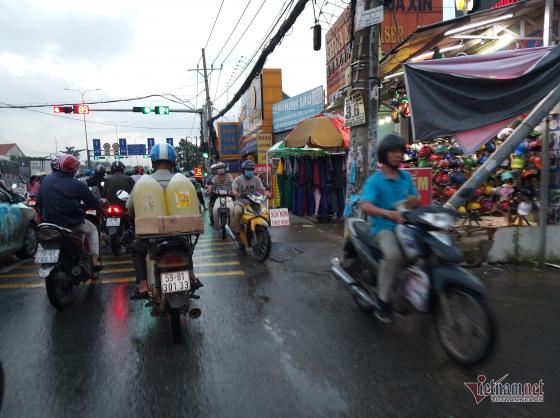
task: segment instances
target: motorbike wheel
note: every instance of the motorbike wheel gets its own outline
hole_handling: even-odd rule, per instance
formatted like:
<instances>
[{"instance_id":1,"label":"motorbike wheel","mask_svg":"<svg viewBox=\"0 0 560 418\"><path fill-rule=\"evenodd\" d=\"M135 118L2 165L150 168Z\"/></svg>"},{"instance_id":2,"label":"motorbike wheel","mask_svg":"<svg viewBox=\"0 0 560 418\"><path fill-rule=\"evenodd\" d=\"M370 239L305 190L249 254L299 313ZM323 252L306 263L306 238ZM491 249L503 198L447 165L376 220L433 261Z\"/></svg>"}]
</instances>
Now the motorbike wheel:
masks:
<instances>
[{"instance_id":1,"label":"motorbike wheel","mask_svg":"<svg viewBox=\"0 0 560 418\"><path fill-rule=\"evenodd\" d=\"M270 254L271 248L271 238L268 229L262 226L258 225L255 231L255 240L252 244L253 253L258 262L262 262L266 260Z\"/></svg>"},{"instance_id":2,"label":"motorbike wheel","mask_svg":"<svg viewBox=\"0 0 560 418\"><path fill-rule=\"evenodd\" d=\"M180 314L180 310L176 308L171 308L169 312L170 323L173 342L178 344L181 340L181 333Z\"/></svg>"},{"instance_id":3,"label":"motorbike wheel","mask_svg":"<svg viewBox=\"0 0 560 418\"><path fill-rule=\"evenodd\" d=\"M220 217L220 227L222 235L222 240L226 240L227 236L226 227L227 221L226 216L225 214L221 214Z\"/></svg>"},{"instance_id":4,"label":"motorbike wheel","mask_svg":"<svg viewBox=\"0 0 560 418\"><path fill-rule=\"evenodd\" d=\"M111 249L114 256L119 257L121 254L121 245L119 237L116 235L112 235L110 236L111 242Z\"/></svg>"},{"instance_id":5,"label":"motorbike wheel","mask_svg":"<svg viewBox=\"0 0 560 418\"><path fill-rule=\"evenodd\" d=\"M71 279L67 279L65 272L56 267L49 275L46 279L46 285L47 295L50 302L54 307L60 310L64 309L72 302L73 296L73 284Z\"/></svg>"},{"instance_id":6,"label":"motorbike wheel","mask_svg":"<svg viewBox=\"0 0 560 418\"><path fill-rule=\"evenodd\" d=\"M468 289L454 286L445 290L451 318L447 318L451 326L446 325L446 313L441 301L438 301L435 314L435 325L439 341L447 354L456 362L464 366L471 366L481 363L491 354L496 343L497 333L495 317L489 304L485 297ZM479 318L474 318L475 314Z\"/></svg>"},{"instance_id":7,"label":"motorbike wheel","mask_svg":"<svg viewBox=\"0 0 560 418\"><path fill-rule=\"evenodd\" d=\"M38 244L36 228L35 226L30 224L27 228L25 233L23 246L22 249L16 252L16 256L22 259L32 258L35 254L37 249Z\"/></svg>"}]
</instances>

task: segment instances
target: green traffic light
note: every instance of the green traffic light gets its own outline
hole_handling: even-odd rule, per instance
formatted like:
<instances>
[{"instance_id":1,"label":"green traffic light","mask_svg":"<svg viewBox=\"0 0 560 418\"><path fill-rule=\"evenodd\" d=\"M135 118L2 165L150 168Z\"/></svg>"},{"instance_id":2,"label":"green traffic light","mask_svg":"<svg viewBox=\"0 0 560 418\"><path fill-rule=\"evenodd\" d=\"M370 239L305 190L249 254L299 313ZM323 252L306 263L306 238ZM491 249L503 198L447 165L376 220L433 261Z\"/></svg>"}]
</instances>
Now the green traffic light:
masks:
<instances>
[{"instance_id":1,"label":"green traffic light","mask_svg":"<svg viewBox=\"0 0 560 418\"><path fill-rule=\"evenodd\" d=\"M169 115L170 113L169 107L167 106L155 106L155 108L154 112L159 115Z\"/></svg>"},{"instance_id":2,"label":"green traffic light","mask_svg":"<svg viewBox=\"0 0 560 418\"><path fill-rule=\"evenodd\" d=\"M208 158L208 156L209 156L207 152L203 152L205 153L202 153L203 158Z\"/></svg>"}]
</instances>

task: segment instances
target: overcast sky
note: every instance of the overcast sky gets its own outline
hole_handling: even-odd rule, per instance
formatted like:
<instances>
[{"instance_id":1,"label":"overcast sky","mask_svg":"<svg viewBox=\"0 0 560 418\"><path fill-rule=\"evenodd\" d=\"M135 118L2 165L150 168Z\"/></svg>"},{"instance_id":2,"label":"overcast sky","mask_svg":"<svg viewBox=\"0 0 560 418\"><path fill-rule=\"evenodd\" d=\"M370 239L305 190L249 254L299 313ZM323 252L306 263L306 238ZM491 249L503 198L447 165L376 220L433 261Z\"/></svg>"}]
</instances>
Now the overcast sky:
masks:
<instances>
[{"instance_id":1,"label":"overcast sky","mask_svg":"<svg viewBox=\"0 0 560 418\"><path fill-rule=\"evenodd\" d=\"M97 0L88 2L72 0L0 0L0 102L14 104L80 102L80 94L62 89L102 89L85 95L88 101L171 93L199 107L204 96L202 78L187 69L196 67L222 0L189 1L183 0ZM220 15L207 47L207 61L218 68L223 62L223 72L213 72L210 89L212 100L223 93L239 62L254 53L279 13L291 1L277 0L224 0ZM71 119L54 118L52 108L37 109L49 115L23 110L0 109L0 143L16 142L27 155L46 155L54 151L57 143L59 150L66 146L84 147L85 142L83 122L74 115L65 115ZM289 34L268 59L266 68L283 68L283 90L290 95L295 95L325 83L325 42L321 51L315 52L312 47L313 10L310 2ZM157 142L163 142L167 136L176 138L199 134L199 122L190 114L178 114L166 116L145 115L128 112L99 112L88 115L88 139L99 138L104 142L114 142L117 134L115 126L95 123L100 121L118 125L118 137L126 137L129 143L145 143L146 137L155 137ZM318 0L326 14L321 17L332 23L349 0ZM182 106L162 99L152 99L113 105L118 108L128 108L140 104ZM227 94L216 100L214 106L220 110L244 80L243 75ZM229 40L229 36L247 4L245 15ZM246 28L249 28L236 47L232 49ZM262 4L261 9L253 23L248 25ZM238 109L227 116L231 119L237 116ZM323 23L324 35L329 24ZM223 52L217 56L227 40Z\"/></svg>"}]
</instances>

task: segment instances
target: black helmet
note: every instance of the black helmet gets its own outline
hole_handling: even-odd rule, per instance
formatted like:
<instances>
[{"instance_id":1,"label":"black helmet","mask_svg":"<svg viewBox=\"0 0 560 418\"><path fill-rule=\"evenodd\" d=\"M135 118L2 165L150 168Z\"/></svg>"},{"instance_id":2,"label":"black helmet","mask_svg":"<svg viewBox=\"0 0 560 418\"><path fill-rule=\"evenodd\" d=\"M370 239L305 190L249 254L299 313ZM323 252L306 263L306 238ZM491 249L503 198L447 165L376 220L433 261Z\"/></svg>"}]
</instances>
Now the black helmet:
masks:
<instances>
[{"instance_id":1,"label":"black helmet","mask_svg":"<svg viewBox=\"0 0 560 418\"><path fill-rule=\"evenodd\" d=\"M124 172L125 168L125 167L124 163L119 160L115 160L111 165L111 170L112 172L119 171Z\"/></svg>"},{"instance_id":2,"label":"black helmet","mask_svg":"<svg viewBox=\"0 0 560 418\"><path fill-rule=\"evenodd\" d=\"M385 136L380 140L377 146L378 162L382 164L388 164L387 157L387 151L394 149L401 149L404 153L406 149L406 143L405 139L398 135L393 133Z\"/></svg>"},{"instance_id":3,"label":"black helmet","mask_svg":"<svg viewBox=\"0 0 560 418\"><path fill-rule=\"evenodd\" d=\"M50 167L51 165L51 171L58 171L58 164L57 166L58 160L58 155L54 155L51 159Z\"/></svg>"},{"instance_id":4,"label":"black helmet","mask_svg":"<svg viewBox=\"0 0 560 418\"><path fill-rule=\"evenodd\" d=\"M247 160L242 163L242 170L255 170L255 164L254 162L250 160Z\"/></svg>"},{"instance_id":5,"label":"black helmet","mask_svg":"<svg viewBox=\"0 0 560 418\"><path fill-rule=\"evenodd\" d=\"M106 172L106 171L105 167L102 165L97 165L95 169L95 174L99 176L104 176Z\"/></svg>"}]
</instances>

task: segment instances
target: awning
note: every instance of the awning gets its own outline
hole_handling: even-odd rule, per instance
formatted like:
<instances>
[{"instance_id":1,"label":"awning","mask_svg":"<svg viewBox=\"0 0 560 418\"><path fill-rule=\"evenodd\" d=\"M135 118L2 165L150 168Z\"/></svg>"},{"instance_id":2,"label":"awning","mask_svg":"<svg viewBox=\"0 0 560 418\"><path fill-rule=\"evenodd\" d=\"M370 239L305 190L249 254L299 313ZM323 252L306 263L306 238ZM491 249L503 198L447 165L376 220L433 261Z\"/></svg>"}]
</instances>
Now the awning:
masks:
<instances>
[{"instance_id":1,"label":"awning","mask_svg":"<svg viewBox=\"0 0 560 418\"><path fill-rule=\"evenodd\" d=\"M285 139L286 146L291 147L301 147L308 145L323 148L336 148L343 147L347 148L349 145L349 128L344 127L344 119L340 115L328 113L322 113L314 117L306 119L299 123L297 127L292 130Z\"/></svg>"},{"instance_id":2,"label":"awning","mask_svg":"<svg viewBox=\"0 0 560 418\"><path fill-rule=\"evenodd\" d=\"M464 52L469 55L477 54L487 49L494 43L500 42L492 31L495 25L499 25L503 32L511 34L514 39L524 43L521 47L525 48L534 46L539 37L534 34L539 28L534 26L536 22L542 26L545 0L523 0L513 4L497 8L490 9L430 25L419 27L402 42L380 60L380 78L395 74L402 64L409 60L425 54L430 54L432 48L436 46L448 57ZM449 31L472 26L472 29L458 31L450 34ZM555 0L556 8L560 4L560 0Z\"/></svg>"},{"instance_id":3,"label":"awning","mask_svg":"<svg viewBox=\"0 0 560 418\"><path fill-rule=\"evenodd\" d=\"M244 142L240 147L240 156L244 156L251 153L256 153L257 151L257 140L256 136Z\"/></svg>"},{"instance_id":4,"label":"awning","mask_svg":"<svg viewBox=\"0 0 560 418\"><path fill-rule=\"evenodd\" d=\"M330 154L326 150L319 148L311 148L307 146L307 145L301 148L294 148L286 147L283 142L278 142L271 147L267 152L269 156L278 158L278 157L301 156L324 156Z\"/></svg>"}]
</instances>

